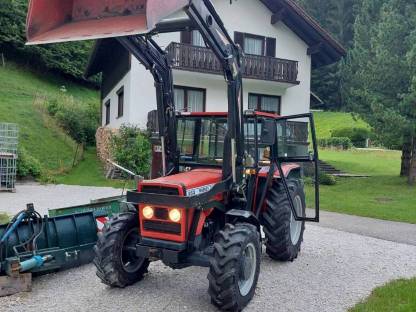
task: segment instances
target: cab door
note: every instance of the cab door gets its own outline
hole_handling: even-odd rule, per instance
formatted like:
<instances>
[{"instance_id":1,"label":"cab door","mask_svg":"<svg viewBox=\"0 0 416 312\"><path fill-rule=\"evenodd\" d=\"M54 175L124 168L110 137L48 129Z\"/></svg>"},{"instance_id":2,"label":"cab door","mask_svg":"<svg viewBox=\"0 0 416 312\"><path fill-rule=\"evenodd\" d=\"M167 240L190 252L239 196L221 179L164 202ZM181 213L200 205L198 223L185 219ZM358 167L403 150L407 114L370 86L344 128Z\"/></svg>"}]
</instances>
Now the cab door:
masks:
<instances>
[{"instance_id":1,"label":"cab door","mask_svg":"<svg viewBox=\"0 0 416 312\"><path fill-rule=\"evenodd\" d=\"M314 121L312 113L279 117L276 121L277 130L276 141L274 149L274 153L275 162L289 199L294 216L297 221L304 221L319 222L319 159L316 136ZM314 215L303 217L296 214L287 184L286 179L283 173L282 166L287 163L298 163L301 167L301 177L305 184L309 207L314 206Z\"/></svg>"}]
</instances>

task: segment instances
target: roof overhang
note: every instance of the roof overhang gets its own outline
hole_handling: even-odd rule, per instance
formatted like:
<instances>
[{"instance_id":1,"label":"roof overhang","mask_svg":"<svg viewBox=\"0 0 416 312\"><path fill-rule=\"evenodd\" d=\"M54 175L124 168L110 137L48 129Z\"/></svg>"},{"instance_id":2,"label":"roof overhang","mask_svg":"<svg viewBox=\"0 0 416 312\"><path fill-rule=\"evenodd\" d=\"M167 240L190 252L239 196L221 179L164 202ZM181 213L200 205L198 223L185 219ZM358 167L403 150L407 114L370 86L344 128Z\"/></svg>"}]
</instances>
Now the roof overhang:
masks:
<instances>
[{"instance_id":1,"label":"roof overhang","mask_svg":"<svg viewBox=\"0 0 416 312\"><path fill-rule=\"evenodd\" d=\"M113 38L103 39L97 40L94 46L88 62L87 67L84 73L84 77L87 78L91 77L103 71L103 64L111 64L113 60L111 51L115 51L119 49L124 49L117 39Z\"/></svg>"},{"instance_id":2,"label":"roof overhang","mask_svg":"<svg viewBox=\"0 0 416 312\"><path fill-rule=\"evenodd\" d=\"M321 27L317 21L313 18L300 6L294 0L260 0L267 8L273 12L271 23L274 24L279 22L283 23L305 42L309 46L308 53L312 58L312 64L313 68L316 68L334 63L338 61L346 55L346 50L330 33Z\"/></svg>"}]
</instances>

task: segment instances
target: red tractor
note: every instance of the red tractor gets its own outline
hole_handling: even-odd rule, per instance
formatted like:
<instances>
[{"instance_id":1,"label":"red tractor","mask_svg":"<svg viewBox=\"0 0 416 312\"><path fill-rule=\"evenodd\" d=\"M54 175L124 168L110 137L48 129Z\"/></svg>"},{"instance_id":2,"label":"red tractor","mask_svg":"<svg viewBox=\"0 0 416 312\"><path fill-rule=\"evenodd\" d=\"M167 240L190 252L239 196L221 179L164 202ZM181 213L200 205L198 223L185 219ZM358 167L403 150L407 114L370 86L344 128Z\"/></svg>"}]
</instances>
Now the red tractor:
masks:
<instances>
[{"instance_id":1,"label":"red tractor","mask_svg":"<svg viewBox=\"0 0 416 312\"><path fill-rule=\"evenodd\" d=\"M247 305L254 295L260 269L263 228L266 252L273 260L292 261L298 256L303 238L305 220L319 222L318 158L313 119L311 114L282 117L277 115L250 111L243 112L241 64L242 50L232 41L210 0L107 0L75 0L63 2L59 0L30 0L27 30L29 45L74 40L114 37L151 72L154 78L157 97L158 134L162 152L161 177L139 182L137 190L128 192L127 199L134 209L113 218L107 223L95 249L97 274L103 283L113 287L124 287L140 281L147 272L150 261L158 260L175 269L196 265L209 268L209 292L212 303L222 310L239 311ZM197 28L222 65L228 89L228 113L176 113L174 104L172 70L167 55L152 38L155 34ZM304 168L315 178L315 217L305 217ZM186 17L166 18L181 10L186 13Z\"/></svg>"}]
</instances>

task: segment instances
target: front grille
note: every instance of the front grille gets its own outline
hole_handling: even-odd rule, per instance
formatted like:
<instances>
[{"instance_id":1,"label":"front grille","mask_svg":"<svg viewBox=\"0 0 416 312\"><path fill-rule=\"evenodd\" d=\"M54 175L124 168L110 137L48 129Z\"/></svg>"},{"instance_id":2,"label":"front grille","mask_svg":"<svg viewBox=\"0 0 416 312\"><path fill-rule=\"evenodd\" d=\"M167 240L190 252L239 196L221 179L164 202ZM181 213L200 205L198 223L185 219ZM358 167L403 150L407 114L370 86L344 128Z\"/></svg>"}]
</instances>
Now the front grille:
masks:
<instances>
[{"instance_id":1,"label":"front grille","mask_svg":"<svg viewBox=\"0 0 416 312\"><path fill-rule=\"evenodd\" d=\"M145 220L143 223L143 228L148 231L154 231L163 233L174 234L178 234L178 236L181 232L181 224L176 223L172 223L157 221Z\"/></svg>"},{"instance_id":2,"label":"front grille","mask_svg":"<svg viewBox=\"0 0 416 312\"><path fill-rule=\"evenodd\" d=\"M169 215L168 209L164 208L155 208L154 212L154 216L158 219L163 220L168 220L168 213Z\"/></svg>"},{"instance_id":3,"label":"front grille","mask_svg":"<svg viewBox=\"0 0 416 312\"><path fill-rule=\"evenodd\" d=\"M169 195L179 195L179 190L176 188L167 187L159 186L151 186L143 185L141 191L141 192L146 193L160 194Z\"/></svg>"}]
</instances>

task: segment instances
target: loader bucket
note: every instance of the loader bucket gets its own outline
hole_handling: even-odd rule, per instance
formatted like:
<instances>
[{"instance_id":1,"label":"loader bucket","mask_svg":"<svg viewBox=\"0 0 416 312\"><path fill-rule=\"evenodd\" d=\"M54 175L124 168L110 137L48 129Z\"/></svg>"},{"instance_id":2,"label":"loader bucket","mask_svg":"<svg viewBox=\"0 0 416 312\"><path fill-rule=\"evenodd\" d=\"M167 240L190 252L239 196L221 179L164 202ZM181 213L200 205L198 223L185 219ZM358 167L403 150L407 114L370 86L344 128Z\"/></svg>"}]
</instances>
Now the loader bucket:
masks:
<instances>
[{"instance_id":1,"label":"loader bucket","mask_svg":"<svg viewBox=\"0 0 416 312\"><path fill-rule=\"evenodd\" d=\"M165 18L174 13L181 10L189 4L189 0L30 0L26 27L28 44L39 44L104 38L124 36L147 33L154 29L155 25Z\"/></svg>"}]
</instances>

